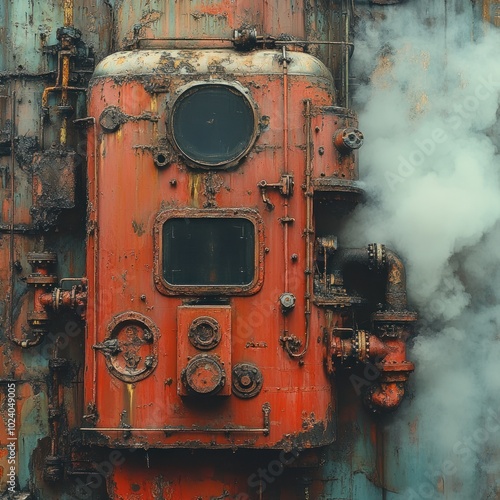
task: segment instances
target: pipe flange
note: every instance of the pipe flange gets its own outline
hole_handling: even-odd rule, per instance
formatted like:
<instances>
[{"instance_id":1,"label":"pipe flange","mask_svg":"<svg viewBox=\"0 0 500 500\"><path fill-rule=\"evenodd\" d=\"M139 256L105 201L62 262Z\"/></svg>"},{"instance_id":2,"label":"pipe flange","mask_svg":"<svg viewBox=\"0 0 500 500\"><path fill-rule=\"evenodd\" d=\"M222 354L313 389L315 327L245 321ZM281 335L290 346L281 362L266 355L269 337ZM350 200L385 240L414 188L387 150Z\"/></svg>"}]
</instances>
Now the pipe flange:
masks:
<instances>
[{"instance_id":1,"label":"pipe flange","mask_svg":"<svg viewBox=\"0 0 500 500\"><path fill-rule=\"evenodd\" d=\"M417 321L418 317L417 313L413 311L379 311L372 314L372 321L375 323L413 323Z\"/></svg>"},{"instance_id":2,"label":"pipe flange","mask_svg":"<svg viewBox=\"0 0 500 500\"><path fill-rule=\"evenodd\" d=\"M352 357L354 357L357 361L362 362L366 362L369 358L370 351L369 334L367 331L362 330L358 330L353 332L352 339L351 338L353 354Z\"/></svg>"},{"instance_id":3,"label":"pipe flange","mask_svg":"<svg viewBox=\"0 0 500 500\"><path fill-rule=\"evenodd\" d=\"M41 265L42 264L48 265L49 264L55 264L57 261L57 257L56 253L50 252L31 252L27 254L27 260L30 265L37 264Z\"/></svg>"},{"instance_id":4,"label":"pipe flange","mask_svg":"<svg viewBox=\"0 0 500 500\"><path fill-rule=\"evenodd\" d=\"M40 285L45 286L54 285L58 283L58 279L56 275L45 275L37 273L34 273L29 275L26 279L26 283L32 285L36 285L34 286Z\"/></svg>"},{"instance_id":5,"label":"pipe flange","mask_svg":"<svg viewBox=\"0 0 500 500\"><path fill-rule=\"evenodd\" d=\"M368 250L369 269L373 271L374 270L380 272L384 270L386 266L386 252L385 245L381 244L374 243L368 245L367 252Z\"/></svg>"}]
</instances>

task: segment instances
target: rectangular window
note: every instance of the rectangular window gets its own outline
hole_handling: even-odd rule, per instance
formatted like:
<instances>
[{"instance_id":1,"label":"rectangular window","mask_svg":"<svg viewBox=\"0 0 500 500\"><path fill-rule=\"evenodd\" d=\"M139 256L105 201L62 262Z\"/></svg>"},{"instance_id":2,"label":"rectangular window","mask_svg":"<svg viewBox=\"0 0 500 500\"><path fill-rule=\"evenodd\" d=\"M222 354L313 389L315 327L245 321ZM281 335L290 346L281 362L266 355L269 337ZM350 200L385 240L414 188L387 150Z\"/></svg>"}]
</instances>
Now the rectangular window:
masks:
<instances>
[{"instance_id":1,"label":"rectangular window","mask_svg":"<svg viewBox=\"0 0 500 500\"><path fill-rule=\"evenodd\" d=\"M181 217L165 219L162 229L162 275L168 286L194 286L198 287L223 286L245 286L254 283L256 268L255 262L256 256L256 228L254 223L246 218Z\"/></svg>"}]
</instances>

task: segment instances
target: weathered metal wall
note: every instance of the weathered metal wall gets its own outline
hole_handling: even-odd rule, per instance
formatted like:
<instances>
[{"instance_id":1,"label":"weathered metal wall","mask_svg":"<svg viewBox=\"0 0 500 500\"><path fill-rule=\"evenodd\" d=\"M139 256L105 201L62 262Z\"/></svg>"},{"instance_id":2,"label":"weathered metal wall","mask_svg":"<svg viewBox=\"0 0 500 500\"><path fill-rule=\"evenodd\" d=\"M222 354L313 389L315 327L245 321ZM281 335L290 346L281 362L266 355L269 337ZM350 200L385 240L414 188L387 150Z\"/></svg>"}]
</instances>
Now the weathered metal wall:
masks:
<instances>
[{"instance_id":1,"label":"weathered metal wall","mask_svg":"<svg viewBox=\"0 0 500 500\"><path fill-rule=\"evenodd\" d=\"M262 498L354 499L431 498L466 498L461 477L454 476L446 482L431 470L432 489L408 496L409 477L428 478L429 441L420 442L419 415L409 400L405 415L381 419L367 414L353 388L353 379L347 374L336 378L338 418L337 441L317 455L297 457L269 452L250 455L221 451L216 460L209 450L195 453L173 450L146 450L115 452L110 449L82 448L76 431L82 424L81 416L90 410L84 407L83 381L85 368L84 352L91 356L90 346L84 343L84 324L76 314L68 313L52 323L41 344L27 349L18 344L38 338L27 318L34 309L33 263L38 261L32 252L55 252L58 262L50 270L59 277L83 277L88 271L85 265L85 240L94 228L86 221L85 166L87 123L73 124L73 120L87 116L85 91L70 93L69 102L61 104L62 89L49 93L45 111L42 106L44 88L58 86L57 28L64 27L72 1L0 1L0 401L3 423L0 430L0 492L7 491L9 476L9 384L16 384L16 491L31 492L32 498L107 498L103 475L109 476L113 468L128 486L127 499L152 482L154 498L173 498L173 486L164 475L164 462L170 463L181 486L197 492L200 498L228 498L224 491L256 491L260 484ZM135 46L186 47L186 42L140 40L155 37L222 37L226 41L188 42L192 46L229 48L233 30L248 24L257 26L259 34L279 37L282 33L312 40L338 40L352 29L342 12L348 2L335 1L274 3L269 2L225 1L174 2L117 0L92 2L75 0L72 10L73 26L81 31L82 49L80 60L72 55L69 86L86 88L95 64L113 51ZM442 19L444 13L460 10L469 20L472 32L482 31L481 18L499 26L499 3L491 0L478 1L458 0L438 2L421 2L421 17ZM309 49L333 70L340 99L346 99L346 90L342 86L350 74L340 74L343 52L335 46L319 45ZM498 480L493 472L487 483L477 475L466 491L477 490L479 498L496 498ZM67 457L65 482L48 483L42 475L58 475L60 463L47 463L45 457L60 449ZM396 12L399 5L376 6L366 0L353 3L361 15L384 18L388 10ZM60 144L65 111L70 113L65 147ZM57 426L61 431L58 442L50 441ZM108 479L107 490L112 495L117 485ZM360 372L360 380L371 379L372 375ZM495 471L494 454L488 456ZM443 47L447 28L443 26Z\"/></svg>"},{"instance_id":2,"label":"weathered metal wall","mask_svg":"<svg viewBox=\"0 0 500 500\"><path fill-rule=\"evenodd\" d=\"M86 138L71 121L86 116L84 91L72 92L69 98L67 143L63 149L59 142L62 117L59 109L61 90L49 93L46 108L42 110L42 95L45 88L58 85L57 29L63 27L70 10L69 2L49 1L17 1L7 0L0 3L0 205L0 373L2 420L0 435L0 491L7 491L10 467L8 445L15 445L16 478L15 491L33 491L40 498L75 498L74 494L62 487L60 493L47 492L42 478L46 455L50 453L49 428L58 417L58 408L54 408L54 370L49 370L49 359L62 357L71 360L59 393L68 409L68 423L61 422L62 427L73 426L80 402L78 378L83 364L83 324L73 315L65 315L52 324L42 343L33 348L22 348L19 343L36 340L36 335L28 321L28 315L33 309L33 286L25 283L32 270L28 256L30 252L51 251L56 253L58 263L52 270L59 276L84 276L85 206L84 184ZM77 58L72 56L69 86L84 88L93 70L92 58L97 61L109 52L111 15L110 6L103 2L76 1L71 9L75 27L82 32L81 41L86 44ZM9 412L7 392L10 383L16 383L16 413ZM14 416L16 421L13 435L7 434L8 417Z\"/></svg>"}]
</instances>

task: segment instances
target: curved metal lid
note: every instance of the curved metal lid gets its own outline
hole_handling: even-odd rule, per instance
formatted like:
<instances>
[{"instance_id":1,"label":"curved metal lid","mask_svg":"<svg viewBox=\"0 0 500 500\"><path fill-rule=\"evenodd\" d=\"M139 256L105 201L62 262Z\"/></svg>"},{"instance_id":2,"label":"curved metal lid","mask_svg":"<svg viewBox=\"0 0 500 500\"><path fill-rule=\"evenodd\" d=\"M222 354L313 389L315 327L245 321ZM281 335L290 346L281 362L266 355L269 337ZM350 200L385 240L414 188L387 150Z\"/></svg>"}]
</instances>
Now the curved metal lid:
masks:
<instances>
[{"instance_id":1,"label":"curved metal lid","mask_svg":"<svg viewBox=\"0 0 500 500\"><path fill-rule=\"evenodd\" d=\"M122 76L137 77L151 75L203 75L212 74L220 77L226 74L243 76L254 75L279 75L283 74L282 53L274 50L265 50L246 53L241 53L228 49L218 49L216 50L145 50L115 53L107 57L99 63L94 72L93 79L115 76ZM313 56L302 52L289 52L288 74L292 76L305 76L323 79L329 83L333 83L333 78L327 67L320 60Z\"/></svg>"}]
</instances>

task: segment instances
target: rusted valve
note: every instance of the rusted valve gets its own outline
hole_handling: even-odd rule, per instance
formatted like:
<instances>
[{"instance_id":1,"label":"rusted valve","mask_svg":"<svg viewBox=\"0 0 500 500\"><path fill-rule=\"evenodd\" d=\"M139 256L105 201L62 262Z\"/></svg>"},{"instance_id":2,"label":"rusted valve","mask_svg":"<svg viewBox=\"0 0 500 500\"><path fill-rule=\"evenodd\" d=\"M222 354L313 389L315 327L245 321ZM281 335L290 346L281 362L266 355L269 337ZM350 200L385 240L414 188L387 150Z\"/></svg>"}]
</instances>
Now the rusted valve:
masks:
<instances>
[{"instance_id":1,"label":"rusted valve","mask_svg":"<svg viewBox=\"0 0 500 500\"><path fill-rule=\"evenodd\" d=\"M364 137L361 131L355 128L348 127L350 128L340 129L334 136L333 140L334 144L338 151L342 154L347 154L354 150L359 149L363 145Z\"/></svg>"}]
</instances>

